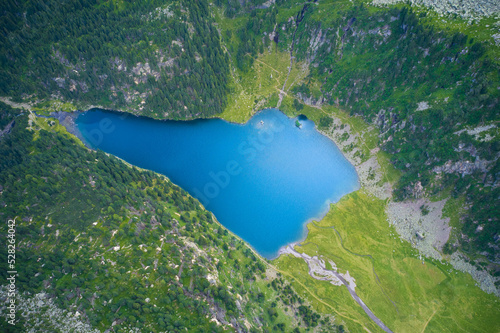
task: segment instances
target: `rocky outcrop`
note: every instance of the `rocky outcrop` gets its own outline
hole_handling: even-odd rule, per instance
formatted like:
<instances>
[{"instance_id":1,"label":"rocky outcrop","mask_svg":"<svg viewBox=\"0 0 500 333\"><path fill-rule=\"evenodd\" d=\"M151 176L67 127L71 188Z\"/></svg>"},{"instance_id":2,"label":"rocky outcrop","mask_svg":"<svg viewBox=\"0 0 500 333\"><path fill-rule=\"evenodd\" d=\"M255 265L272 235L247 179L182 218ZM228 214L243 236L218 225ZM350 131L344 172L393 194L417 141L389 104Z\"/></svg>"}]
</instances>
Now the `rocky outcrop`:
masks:
<instances>
[{"instance_id":1,"label":"rocky outcrop","mask_svg":"<svg viewBox=\"0 0 500 333\"><path fill-rule=\"evenodd\" d=\"M437 166L432 169L433 172L438 173L457 173L463 175L461 176L469 175L475 172L475 171L479 171L484 173L488 171L488 166L491 162L485 160L481 160L478 156L475 161L471 162L467 160L463 161L459 161L455 162L449 161L445 164L441 166Z\"/></svg>"},{"instance_id":2,"label":"rocky outcrop","mask_svg":"<svg viewBox=\"0 0 500 333\"><path fill-rule=\"evenodd\" d=\"M88 333L96 333L100 331L92 328L87 322L88 319L78 309L73 312L61 309L55 304L52 298L46 293L42 292L31 296L23 295L16 295L16 307L17 316L22 316L25 322L24 326L26 332L49 331ZM8 300L8 293L6 287L0 287L0 299L5 305L5 301ZM0 313L4 319L8 310L6 307L0 308Z\"/></svg>"},{"instance_id":3,"label":"rocky outcrop","mask_svg":"<svg viewBox=\"0 0 500 333\"><path fill-rule=\"evenodd\" d=\"M1 140L3 136L9 133L10 133L11 130L15 122L15 120L13 120L8 124L7 124L5 128L1 130L0 131L0 140Z\"/></svg>"},{"instance_id":4,"label":"rocky outcrop","mask_svg":"<svg viewBox=\"0 0 500 333\"><path fill-rule=\"evenodd\" d=\"M500 12L500 2L496 0L408 0L412 5L423 6L431 8L441 15L451 15L455 14L471 21L486 16L490 16ZM408 1L398 0L373 0L373 5L388 5L400 3L405 3Z\"/></svg>"},{"instance_id":5,"label":"rocky outcrop","mask_svg":"<svg viewBox=\"0 0 500 333\"><path fill-rule=\"evenodd\" d=\"M304 104L311 106L321 106L324 102L325 100L322 94L318 99L314 99L312 96L308 96L299 92L298 94L297 92L297 97L301 100L302 100Z\"/></svg>"}]
</instances>

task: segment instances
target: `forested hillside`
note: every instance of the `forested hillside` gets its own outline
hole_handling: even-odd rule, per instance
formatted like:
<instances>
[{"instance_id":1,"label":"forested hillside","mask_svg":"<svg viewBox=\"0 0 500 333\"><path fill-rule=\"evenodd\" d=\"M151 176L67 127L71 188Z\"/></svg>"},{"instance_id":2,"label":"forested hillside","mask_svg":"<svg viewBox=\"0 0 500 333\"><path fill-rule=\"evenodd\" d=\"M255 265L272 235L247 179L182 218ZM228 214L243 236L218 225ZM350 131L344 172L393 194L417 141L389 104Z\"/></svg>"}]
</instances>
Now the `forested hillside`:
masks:
<instances>
[{"instance_id":1,"label":"forested hillside","mask_svg":"<svg viewBox=\"0 0 500 333\"><path fill-rule=\"evenodd\" d=\"M24 309L25 315L18 311L18 325L12 326L0 321L4 330L66 331L68 313L90 328L104 331L112 326L114 333L136 329L140 331L201 332L217 332L238 330L261 331L303 329L320 325L328 331L335 331L336 327L328 316L322 317L312 310L295 292L286 278L269 274L267 264L246 245L214 221L211 213L203 209L198 201L163 177L149 171L141 171L99 151L91 151L81 146L65 132L51 125L51 120L39 119L36 123L2 103L2 114L10 114L9 120L15 119L15 124L10 133L0 141L0 216L3 220L16 219L16 286L22 298L17 300L19 309ZM46 294L42 299L46 306L28 305L34 296L40 297L41 291ZM1 244L7 244L7 223L1 223ZM6 282L8 267L5 259L1 264L1 278ZM7 258L7 246L1 246L1 258ZM58 308L67 311L61 316L53 315Z\"/></svg>"},{"instance_id":2,"label":"forested hillside","mask_svg":"<svg viewBox=\"0 0 500 333\"><path fill-rule=\"evenodd\" d=\"M0 95L26 99L34 102L52 99L75 103L78 108L93 105L116 109L122 109L156 118L185 118L210 116L221 112L225 105L229 70L226 56L222 50L217 31L211 20L207 1L166 1L152 0L136 2L120 1L79 0L63 2L52 0L20 1L8 0L0 3L0 76Z\"/></svg>"}]
</instances>

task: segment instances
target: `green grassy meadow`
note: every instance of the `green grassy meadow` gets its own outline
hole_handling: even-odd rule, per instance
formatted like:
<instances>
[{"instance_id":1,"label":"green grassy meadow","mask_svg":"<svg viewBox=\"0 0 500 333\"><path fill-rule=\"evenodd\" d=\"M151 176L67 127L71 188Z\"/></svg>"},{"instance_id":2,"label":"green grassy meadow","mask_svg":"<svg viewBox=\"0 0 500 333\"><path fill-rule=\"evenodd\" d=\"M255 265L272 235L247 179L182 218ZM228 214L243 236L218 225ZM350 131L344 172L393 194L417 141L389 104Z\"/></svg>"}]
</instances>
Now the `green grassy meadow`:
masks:
<instances>
[{"instance_id":1,"label":"green grassy meadow","mask_svg":"<svg viewBox=\"0 0 500 333\"><path fill-rule=\"evenodd\" d=\"M421 260L417 251L408 243L400 239L395 230L386 220L385 211L386 202L370 196L361 189L348 195L332 206L328 214L319 222L308 224L308 236L296 250L310 255L332 260L340 273L348 272L356 281L356 292L370 309L390 328L395 332L442 332L443 330L457 332L491 332L500 330L500 323L497 319L500 315L500 309L497 297L483 292L469 275L455 270L449 264L425 258ZM369 319L351 298L345 287L333 285L323 281L315 281L309 276L304 262L300 259L283 255L274 262L279 269L288 272L299 281L305 284L309 284L319 298L337 310L337 318L345 321L348 327L366 328L371 331L381 329L373 326ZM331 311L323 305L317 310ZM348 314L357 319L352 319Z\"/></svg>"}]
</instances>

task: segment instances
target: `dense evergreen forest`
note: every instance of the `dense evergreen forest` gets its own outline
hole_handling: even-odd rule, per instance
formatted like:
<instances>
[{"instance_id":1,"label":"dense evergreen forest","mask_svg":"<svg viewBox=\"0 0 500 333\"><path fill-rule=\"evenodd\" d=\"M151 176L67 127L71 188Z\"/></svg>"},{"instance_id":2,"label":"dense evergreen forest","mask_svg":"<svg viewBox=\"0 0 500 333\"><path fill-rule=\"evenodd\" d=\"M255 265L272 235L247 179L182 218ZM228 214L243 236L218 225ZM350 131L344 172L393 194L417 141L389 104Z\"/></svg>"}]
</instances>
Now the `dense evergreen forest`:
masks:
<instances>
[{"instance_id":1,"label":"dense evergreen forest","mask_svg":"<svg viewBox=\"0 0 500 333\"><path fill-rule=\"evenodd\" d=\"M36 100L57 99L73 102L80 106L99 105L103 107L127 110L158 118L182 118L211 116L222 111L225 105L229 70L227 57L222 50L218 33L211 19L207 1L166 1L153 0L134 2L124 1L120 2L89 0L61 1L49 0L25 1L6 0L0 4L0 76L0 95Z\"/></svg>"}]
</instances>

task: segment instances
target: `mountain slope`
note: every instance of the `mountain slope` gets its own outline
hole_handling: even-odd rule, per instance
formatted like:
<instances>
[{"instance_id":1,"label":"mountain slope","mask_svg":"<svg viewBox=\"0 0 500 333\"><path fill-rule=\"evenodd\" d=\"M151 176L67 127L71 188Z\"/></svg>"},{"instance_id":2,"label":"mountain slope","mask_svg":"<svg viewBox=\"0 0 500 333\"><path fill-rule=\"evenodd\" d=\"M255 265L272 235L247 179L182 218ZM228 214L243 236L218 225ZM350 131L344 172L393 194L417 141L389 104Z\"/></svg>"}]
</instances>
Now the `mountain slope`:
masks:
<instances>
[{"instance_id":1,"label":"mountain slope","mask_svg":"<svg viewBox=\"0 0 500 333\"><path fill-rule=\"evenodd\" d=\"M149 171L140 171L111 156L84 148L60 126L50 119L29 117L4 105L2 114L10 114L15 121L13 128L0 142L1 161L0 166L0 216L4 221L15 220L15 268L7 267L7 260L2 261L2 281L10 276L7 272L14 269L18 272L15 284L18 291L17 305L25 313L17 312L18 325L13 327L1 320L5 329L26 327L39 331L65 331L64 325L77 325L74 321L65 318L66 312L80 322L101 331L113 328L115 332L132 330L205 332L263 330L318 325L319 314L313 322L293 313L306 302L296 295L287 278L282 278L245 244L227 231L197 201L167 179ZM2 224L1 243L7 244L8 222ZM64 315L51 317L42 314L60 311L64 309ZM326 322L322 319L325 328L335 330L335 324ZM7 258L7 247L1 246L1 258ZM0 294L7 299L5 288ZM31 317L30 312L39 314Z\"/></svg>"},{"instance_id":2,"label":"mountain slope","mask_svg":"<svg viewBox=\"0 0 500 333\"><path fill-rule=\"evenodd\" d=\"M86 1L3 1L0 10L3 14L0 24L0 74L3 78L0 84L0 95L18 98L27 98L36 103L56 99L74 103L78 107L86 108L90 105L126 110L157 118L176 118L207 117L221 112L225 106L228 74L227 58L223 54L219 41L219 37L210 17L207 1L158 1L124 2L87 0Z\"/></svg>"}]
</instances>

